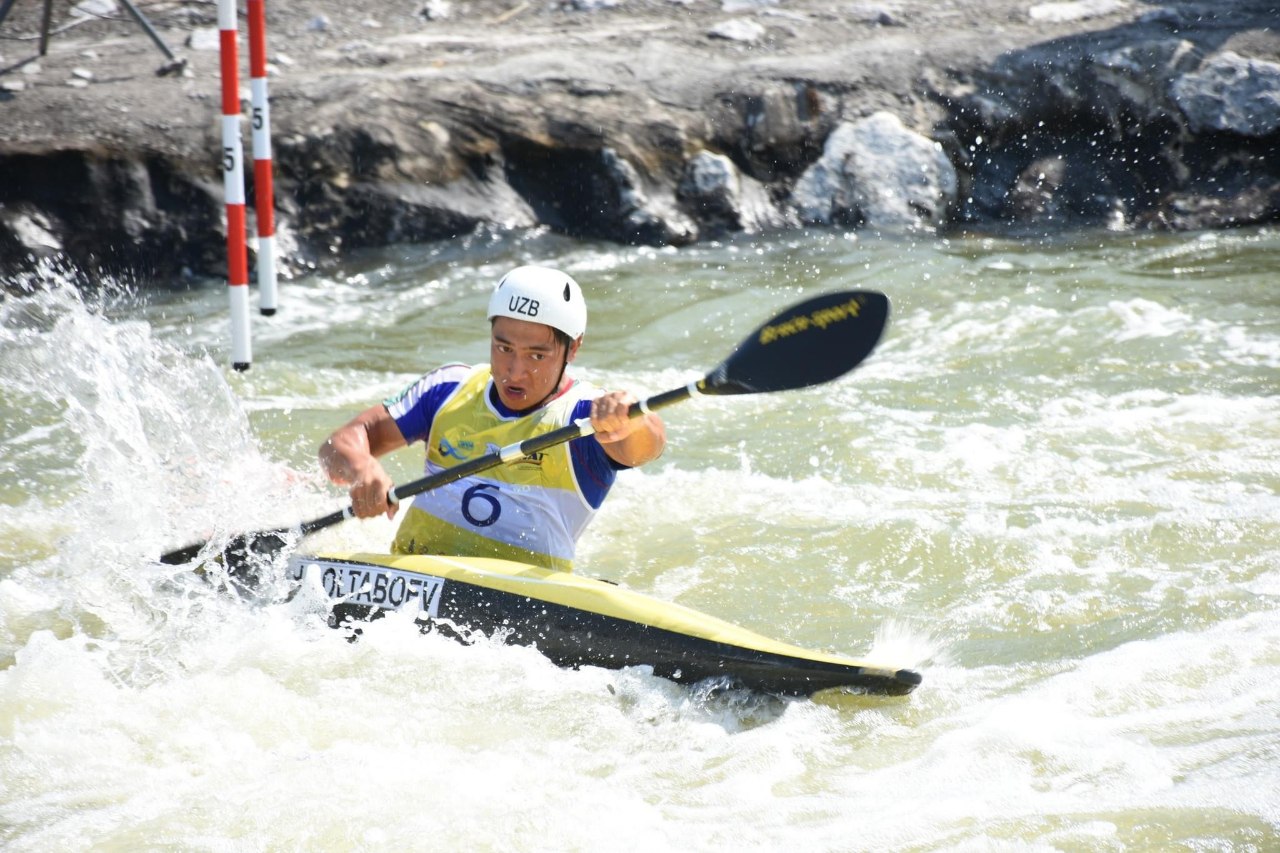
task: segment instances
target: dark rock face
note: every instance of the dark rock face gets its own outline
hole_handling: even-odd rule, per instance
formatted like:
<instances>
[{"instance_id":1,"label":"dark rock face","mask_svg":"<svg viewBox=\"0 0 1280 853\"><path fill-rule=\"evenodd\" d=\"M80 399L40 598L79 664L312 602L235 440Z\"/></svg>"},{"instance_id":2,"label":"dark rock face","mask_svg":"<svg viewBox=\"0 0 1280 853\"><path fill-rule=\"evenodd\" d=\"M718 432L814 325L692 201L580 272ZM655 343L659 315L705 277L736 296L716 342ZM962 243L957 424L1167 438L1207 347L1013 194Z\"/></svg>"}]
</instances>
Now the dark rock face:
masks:
<instances>
[{"instance_id":1,"label":"dark rock face","mask_svg":"<svg viewBox=\"0 0 1280 853\"><path fill-rule=\"evenodd\" d=\"M269 7L276 222L284 270L311 267L352 248L451 238L485 228L546 227L571 235L655 246L812 225L931 232L956 227L1044 232L1064 228L1216 228L1280 219L1280 0L1191 2L970 0L843 4L822 0L623 0L613 3L428 2L420 12L377 1L356 10L329 0ZM217 135L218 55L207 49L212 7L176 4L155 24L175 44L186 40L187 76L152 76L162 58L129 20L91 22L54 37L36 67L3 41L0 62L0 276L10 276L51 255L84 269L179 285L185 275L225 275L225 237ZM24 33L38 28L38 4L13 10L3 26ZM246 127L245 152L252 231L252 168Z\"/></svg>"},{"instance_id":2,"label":"dark rock face","mask_svg":"<svg viewBox=\"0 0 1280 853\"><path fill-rule=\"evenodd\" d=\"M114 152L72 149L3 158L4 181L0 189L0 261L20 262L24 253L37 255L61 253L81 261L83 268L129 271L146 280L150 273L171 274L175 246L188 252L185 263L198 267L220 264L220 251L200 252L201 241L192 239L196 234L216 234L222 227L222 189L194 179L181 165L160 157L133 158Z\"/></svg>"},{"instance_id":3,"label":"dark rock face","mask_svg":"<svg viewBox=\"0 0 1280 853\"><path fill-rule=\"evenodd\" d=\"M1232 42L1232 33L1210 16L1215 25L1185 32L1166 17L1153 17L1154 23L1044 43L1007 55L975 75L950 81L934 90L948 108L968 191L959 218L970 223L1004 222L1020 226L1070 226L1216 228L1275 220L1275 186L1280 177L1280 63L1259 58L1244 60L1229 50L1213 53L1216 41ZM1252 39L1257 48L1276 57L1280 42L1270 35ZM1280 7L1244 3L1231 5L1280 14Z\"/></svg>"}]
</instances>

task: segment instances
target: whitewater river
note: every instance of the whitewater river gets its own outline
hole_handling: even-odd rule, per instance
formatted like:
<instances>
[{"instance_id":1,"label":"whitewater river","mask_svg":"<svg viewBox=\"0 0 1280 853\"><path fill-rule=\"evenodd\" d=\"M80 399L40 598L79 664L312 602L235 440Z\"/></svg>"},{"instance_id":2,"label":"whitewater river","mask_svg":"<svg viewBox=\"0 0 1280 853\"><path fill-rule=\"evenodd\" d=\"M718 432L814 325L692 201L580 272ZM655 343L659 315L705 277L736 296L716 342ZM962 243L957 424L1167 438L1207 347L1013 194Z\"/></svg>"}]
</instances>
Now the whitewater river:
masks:
<instances>
[{"instance_id":1,"label":"whitewater river","mask_svg":"<svg viewBox=\"0 0 1280 853\"><path fill-rule=\"evenodd\" d=\"M231 372L226 291L216 283L168 294L129 283L83 299L55 271L41 275L42 290L0 300L0 846L8 850L969 850L1278 850L1280 839L1280 232L1251 231L1167 236L1092 234L1046 242L977 237L887 241L829 232L664 251L579 243L542 235L475 239L348 257L341 272L285 281L276 317L254 317L254 367ZM599 384L650 394L681 386L711 369L755 326L798 298L844 287L878 288L893 300L892 326L867 363L837 383L796 393L688 401L664 412L671 443L658 463L624 475L579 549L579 571L721 616L775 638L919 669L925 681L911 697L785 700L678 687L642 670L560 670L529 648L459 645L394 618L373 624L357 643L326 627L322 609L271 590L260 603L241 602L186 568L156 565L158 554L200 538L293 523L341 507L345 496L319 477L314 450L331 429L440 362L487 358L486 293L502 271L528 260L564 266L584 284L592 314L578 372ZM386 549L391 521L345 523L304 540L305 549ZM388 465L400 483L420 474L421 449L407 449Z\"/></svg>"}]
</instances>

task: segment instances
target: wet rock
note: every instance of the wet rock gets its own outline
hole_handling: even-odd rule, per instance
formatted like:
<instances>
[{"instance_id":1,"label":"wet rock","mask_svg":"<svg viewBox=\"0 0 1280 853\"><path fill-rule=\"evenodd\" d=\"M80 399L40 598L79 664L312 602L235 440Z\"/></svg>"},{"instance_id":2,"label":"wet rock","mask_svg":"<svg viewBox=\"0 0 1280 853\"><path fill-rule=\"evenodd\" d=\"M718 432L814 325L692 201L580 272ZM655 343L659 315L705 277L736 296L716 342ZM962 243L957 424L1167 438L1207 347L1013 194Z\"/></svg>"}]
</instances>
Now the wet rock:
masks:
<instances>
[{"instance_id":1,"label":"wet rock","mask_svg":"<svg viewBox=\"0 0 1280 853\"><path fill-rule=\"evenodd\" d=\"M773 202L765 186L752 178L742 175L729 157L703 150L689 160L677 189L677 196L683 206L697 222L701 238L732 232L756 233L796 225L796 219Z\"/></svg>"},{"instance_id":2,"label":"wet rock","mask_svg":"<svg viewBox=\"0 0 1280 853\"><path fill-rule=\"evenodd\" d=\"M1220 194L1208 192L1188 192L1171 194L1140 218L1138 224L1143 227L1170 230L1196 230L1234 227L1271 222L1280 217L1280 182L1260 178L1255 184L1240 191Z\"/></svg>"},{"instance_id":3,"label":"wet rock","mask_svg":"<svg viewBox=\"0 0 1280 853\"><path fill-rule=\"evenodd\" d=\"M749 175L767 185L774 185L797 175L821 154L823 142L835 125L838 107L829 96L812 83L805 81L794 83L775 82L719 93L710 114L710 146L727 154Z\"/></svg>"},{"instance_id":4,"label":"wet rock","mask_svg":"<svg viewBox=\"0 0 1280 853\"><path fill-rule=\"evenodd\" d=\"M312 0L269 6L269 43L281 68L271 89L278 231L295 236L299 264L357 246L454 236L481 228L542 227L570 235L659 246L808 223L915 230L940 228L1213 227L1275 219L1274 186L1280 179L1280 115L1274 86L1280 46L1271 2L1188 0L1153 10L1135 0L1034 3L1027 0L949 0L945 3L829 0L491 0L350 4ZM7 72L0 78L0 274L52 245L85 270L116 267L162 278L186 269L217 277L226 269L217 130L219 95L215 21L208 6L180 1L146 8L170 44L189 44L190 76L153 77L154 46L128 16L79 20L38 57L31 37L6 42ZM24 36L38 31L41 3L16 3L5 24ZM93 50L92 96L64 85ZM729 18L751 27L746 40L707 36Z\"/></svg>"},{"instance_id":5,"label":"wet rock","mask_svg":"<svg viewBox=\"0 0 1280 853\"><path fill-rule=\"evenodd\" d=\"M936 229L945 222L948 207L956 201L957 181L956 171L939 144L905 127L899 118L884 111L857 122L840 124L828 139L821 158L800 177L790 198L802 221L814 224L864 225L873 229L893 230Z\"/></svg>"},{"instance_id":6,"label":"wet rock","mask_svg":"<svg viewBox=\"0 0 1280 853\"><path fill-rule=\"evenodd\" d=\"M58 228L50 219L47 213L24 204L11 207L0 207L0 240L7 241L6 252L14 255L25 256L32 264L41 258L54 256L65 249L56 232Z\"/></svg>"},{"instance_id":7,"label":"wet rock","mask_svg":"<svg viewBox=\"0 0 1280 853\"><path fill-rule=\"evenodd\" d=\"M1031 223L1045 223L1065 217L1066 213L1061 193L1067 182L1068 162L1062 155L1052 155L1032 162L1017 178L1007 197L1007 213L1013 221L1024 224Z\"/></svg>"},{"instance_id":8,"label":"wet rock","mask_svg":"<svg viewBox=\"0 0 1280 853\"><path fill-rule=\"evenodd\" d=\"M743 19L735 19L719 23L712 27L707 34L709 38L746 43L753 43L761 41L764 37L766 32L765 28L757 22Z\"/></svg>"},{"instance_id":9,"label":"wet rock","mask_svg":"<svg viewBox=\"0 0 1280 853\"><path fill-rule=\"evenodd\" d=\"M1054 2L1032 5L1028 11L1028 16L1033 21L1052 23L1060 23L1086 20L1111 14L1124 9L1128 4L1123 0L1066 0L1066 2Z\"/></svg>"},{"instance_id":10,"label":"wet rock","mask_svg":"<svg viewBox=\"0 0 1280 853\"><path fill-rule=\"evenodd\" d=\"M673 196L667 197L660 186L646 187L635 167L610 147L600 152L604 173L612 185L603 195L602 213L606 220L613 218L617 224L611 230L624 236L628 242L654 246L688 244L696 238L696 230L691 221L678 209Z\"/></svg>"},{"instance_id":11,"label":"wet rock","mask_svg":"<svg viewBox=\"0 0 1280 853\"><path fill-rule=\"evenodd\" d=\"M1179 76L1171 85L1172 98L1185 115L1193 132L1224 131L1257 137L1273 134L1280 130L1280 63L1244 57L1230 51L1207 59L1199 70Z\"/></svg>"},{"instance_id":12,"label":"wet rock","mask_svg":"<svg viewBox=\"0 0 1280 853\"><path fill-rule=\"evenodd\" d=\"M1153 124L1170 121L1169 117L1178 112L1169 95L1170 81L1195 67L1199 60L1194 45L1185 39L1172 38L1155 40L1100 52L1092 59L1091 68L1097 83L1093 96L1100 107L1107 112L1110 125L1119 127L1128 119Z\"/></svg>"},{"instance_id":13,"label":"wet rock","mask_svg":"<svg viewBox=\"0 0 1280 853\"><path fill-rule=\"evenodd\" d=\"M1225 50L1206 58L1203 47L1190 37L1170 37L1161 26L1134 29L1150 37L1076 38L1051 41L1006 55L976 77L939 86L939 95L948 106L957 142L953 155L965 174L960 216L963 221L1058 227L1139 225L1176 228L1215 222L1267 221L1266 182L1277 179L1274 137L1277 128L1272 71L1279 67L1265 60L1244 60ZM1249 42L1268 50L1280 48L1280 41L1260 34Z\"/></svg>"}]
</instances>

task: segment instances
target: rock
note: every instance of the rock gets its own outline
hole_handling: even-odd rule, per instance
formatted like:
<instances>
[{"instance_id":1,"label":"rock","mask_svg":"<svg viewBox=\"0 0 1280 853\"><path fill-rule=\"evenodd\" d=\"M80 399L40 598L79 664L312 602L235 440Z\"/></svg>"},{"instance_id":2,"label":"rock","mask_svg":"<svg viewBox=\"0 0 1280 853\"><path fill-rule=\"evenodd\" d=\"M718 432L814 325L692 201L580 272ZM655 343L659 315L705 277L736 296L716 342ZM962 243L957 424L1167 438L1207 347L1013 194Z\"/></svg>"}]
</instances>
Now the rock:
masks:
<instances>
[{"instance_id":1,"label":"rock","mask_svg":"<svg viewBox=\"0 0 1280 853\"><path fill-rule=\"evenodd\" d=\"M861 3L855 3L843 8L843 14L856 21L863 23L881 26L907 26L896 11L884 5Z\"/></svg>"},{"instance_id":2,"label":"rock","mask_svg":"<svg viewBox=\"0 0 1280 853\"><path fill-rule=\"evenodd\" d=\"M0 222L4 227L0 232L0 240L7 233L12 244L9 250L26 255L30 260L34 261L42 257L51 257L64 249L62 241L55 234L55 227L44 212L29 207L24 204L14 208L0 207Z\"/></svg>"},{"instance_id":3,"label":"rock","mask_svg":"<svg viewBox=\"0 0 1280 853\"><path fill-rule=\"evenodd\" d=\"M1173 100L1185 115L1193 132L1226 131L1253 137L1261 137L1276 133L1280 126L1280 63L1243 57L1230 50L1208 59L1198 71L1181 75L1172 84L1170 91Z\"/></svg>"},{"instance_id":4,"label":"rock","mask_svg":"<svg viewBox=\"0 0 1280 853\"><path fill-rule=\"evenodd\" d=\"M1183 24L1183 17L1178 10L1163 7L1142 13L1138 18L1138 23L1149 24L1160 24L1171 28L1177 28Z\"/></svg>"},{"instance_id":5,"label":"rock","mask_svg":"<svg viewBox=\"0 0 1280 853\"><path fill-rule=\"evenodd\" d=\"M197 27L190 32L186 41L186 46L192 50L203 51L218 51L220 47L220 35L218 27Z\"/></svg>"},{"instance_id":6,"label":"rock","mask_svg":"<svg viewBox=\"0 0 1280 853\"><path fill-rule=\"evenodd\" d=\"M561 0L562 5L573 10L583 12L592 12L616 7L622 4L626 0Z\"/></svg>"},{"instance_id":7,"label":"rock","mask_svg":"<svg viewBox=\"0 0 1280 853\"><path fill-rule=\"evenodd\" d=\"M780 81L748 88L744 86L719 94L718 102L710 113L711 134L706 146L730 155L745 173L768 185L775 186L791 181L821 153L823 141L835 125L839 106L815 84L806 81L788 83Z\"/></svg>"},{"instance_id":8,"label":"rock","mask_svg":"<svg viewBox=\"0 0 1280 853\"><path fill-rule=\"evenodd\" d=\"M1007 198L1011 219L1024 223L1048 221L1062 215L1059 193L1066 184L1068 164L1065 158L1060 155L1052 155L1035 161L1019 175Z\"/></svg>"},{"instance_id":9,"label":"rock","mask_svg":"<svg viewBox=\"0 0 1280 853\"><path fill-rule=\"evenodd\" d=\"M1175 110L1168 94L1170 80L1191 69L1198 63L1194 45L1185 39L1170 38L1151 41L1100 52L1093 58L1092 69L1098 85L1094 88L1094 96L1117 126L1125 120L1123 116L1141 117L1143 121L1154 123L1166 121Z\"/></svg>"},{"instance_id":10,"label":"rock","mask_svg":"<svg viewBox=\"0 0 1280 853\"><path fill-rule=\"evenodd\" d=\"M1049 23L1060 23L1086 20L1111 14L1125 9L1128 4L1122 0L1070 0L1066 2L1054 2L1035 5L1029 9L1028 16L1033 21Z\"/></svg>"},{"instance_id":11,"label":"rock","mask_svg":"<svg viewBox=\"0 0 1280 853\"><path fill-rule=\"evenodd\" d=\"M420 10L419 15L426 20L431 21L442 21L451 17L452 11L452 4L447 0L426 0Z\"/></svg>"},{"instance_id":12,"label":"rock","mask_svg":"<svg viewBox=\"0 0 1280 853\"><path fill-rule=\"evenodd\" d=\"M692 242L696 236L696 230L691 221L678 211L673 199L667 200L646 190L638 172L631 164L610 147L600 152L605 172L614 183L613 189L616 194L616 204L611 212L606 206L601 212L607 218L612 213L621 226L621 232L629 242L647 245L682 245Z\"/></svg>"},{"instance_id":13,"label":"rock","mask_svg":"<svg viewBox=\"0 0 1280 853\"><path fill-rule=\"evenodd\" d=\"M72 14L81 17L89 17L100 18L113 16L121 12L119 6L114 0L84 0L73 5L71 9Z\"/></svg>"},{"instance_id":14,"label":"rock","mask_svg":"<svg viewBox=\"0 0 1280 853\"><path fill-rule=\"evenodd\" d=\"M899 118L884 111L854 123L843 123L828 137L821 159L803 174L792 192L792 202L802 221L813 224L865 225L873 229L894 230L936 229L944 223L948 207L956 201L957 179L955 168L937 143L905 127Z\"/></svg>"},{"instance_id":15,"label":"rock","mask_svg":"<svg viewBox=\"0 0 1280 853\"><path fill-rule=\"evenodd\" d=\"M340 48L343 62L353 66L368 68L374 68L394 64L404 58L404 52L396 47L361 40L344 43Z\"/></svg>"},{"instance_id":16,"label":"rock","mask_svg":"<svg viewBox=\"0 0 1280 853\"><path fill-rule=\"evenodd\" d=\"M1253 185L1241 191L1221 194L1187 192L1171 194L1142 216L1138 224L1144 227L1174 230L1197 230L1236 227L1274 221L1280 217L1280 182L1261 178Z\"/></svg>"},{"instance_id":17,"label":"rock","mask_svg":"<svg viewBox=\"0 0 1280 853\"><path fill-rule=\"evenodd\" d=\"M764 36L766 31L764 27L756 22L743 19L731 19L717 24L707 31L708 37L716 39L748 43L759 42Z\"/></svg>"},{"instance_id":18,"label":"rock","mask_svg":"<svg viewBox=\"0 0 1280 853\"><path fill-rule=\"evenodd\" d=\"M741 174L729 157L703 150L688 161L677 189L677 198L699 225L700 236L708 237L731 232L755 233L782 228L795 224L795 220L773 203L766 188L760 182Z\"/></svg>"}]
</instances>

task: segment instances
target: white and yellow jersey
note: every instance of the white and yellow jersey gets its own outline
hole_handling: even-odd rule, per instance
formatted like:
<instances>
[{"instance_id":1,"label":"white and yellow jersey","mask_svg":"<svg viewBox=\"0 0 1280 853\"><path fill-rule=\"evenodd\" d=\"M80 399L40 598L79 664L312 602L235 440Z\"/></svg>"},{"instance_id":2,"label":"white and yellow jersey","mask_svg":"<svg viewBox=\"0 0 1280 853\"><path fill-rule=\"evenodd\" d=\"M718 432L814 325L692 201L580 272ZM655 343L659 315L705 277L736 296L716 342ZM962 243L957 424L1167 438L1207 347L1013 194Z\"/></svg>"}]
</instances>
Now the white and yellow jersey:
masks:
<instances>
[{"instance_id":1,"label":"white and yellow jersey","mask_svg":"<svg viewBox=\"0 0 1280 853\"><path fill-rule=\"evenodd\" d=\"M399 554L450 554L504 558L566 571L572 567L576 541L607 494L621 465L610 459L592 435L415 496L391 547ZM601 390L579 381L534 413L521 415L506 408L493 392L490 367L452 364L427 374L385 404L408 444L423 439L427 445L425 472L429 475L527 439L545 434L589 415L591 401Z\"/></svg>"}]
</instances>

